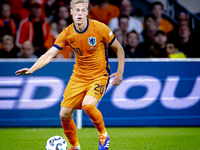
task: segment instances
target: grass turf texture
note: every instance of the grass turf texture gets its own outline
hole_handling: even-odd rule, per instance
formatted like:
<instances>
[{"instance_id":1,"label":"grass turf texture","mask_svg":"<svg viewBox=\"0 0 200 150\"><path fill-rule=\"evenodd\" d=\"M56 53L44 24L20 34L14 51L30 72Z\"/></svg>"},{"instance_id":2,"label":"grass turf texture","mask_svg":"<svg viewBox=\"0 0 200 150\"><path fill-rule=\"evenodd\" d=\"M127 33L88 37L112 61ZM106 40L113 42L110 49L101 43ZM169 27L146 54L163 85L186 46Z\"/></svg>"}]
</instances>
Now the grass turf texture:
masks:
<instances>
[{"instance_id":1,"label":"grass turf texture","mask_svg":"<svg viewBox=\"0 0 200 150\"><path fill-rule=\"evenodd\" d=\"M111 138L111 141L109 150L132 150L130 149L137 150L200 150L200 128L196 127L192 128L193 127L184 127L178 128L180 127L171 128L173 127L166 128L162 127L154 128L147 128L149 127L142 128L137 127L133 128L106 128ZM48 138L55 135L59 135L65 138L62 128L0 128L0 149L5 150L45 150L45 145ZM81 145L82 150L98 150L98 143L97 132L95 128L84 128L78 131L79 140ZM68 149L70 146L68 142Z\"/></svg>"}]
</instances>

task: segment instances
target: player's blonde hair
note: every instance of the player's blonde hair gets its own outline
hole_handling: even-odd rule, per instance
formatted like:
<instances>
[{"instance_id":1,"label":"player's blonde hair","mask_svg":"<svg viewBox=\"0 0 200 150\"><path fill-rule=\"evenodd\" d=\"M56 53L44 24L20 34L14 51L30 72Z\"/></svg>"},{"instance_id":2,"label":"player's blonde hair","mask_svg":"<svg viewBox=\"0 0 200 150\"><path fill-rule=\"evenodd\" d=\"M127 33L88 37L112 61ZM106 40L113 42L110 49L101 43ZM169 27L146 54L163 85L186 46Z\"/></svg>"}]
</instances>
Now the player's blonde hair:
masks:
<instances>
[{"instance_id":1,"label":"player's blonde hair","mask_svg":"<svg viewBox=\"0 0 200 150\"><path fill-rule=\"evenodd\" d=\"M87 3L87 7L89 4L89 0L71 0L70 5L71 10L73 8L71 7L75 4L80 3Z\"/></svg>"}]
</instances>

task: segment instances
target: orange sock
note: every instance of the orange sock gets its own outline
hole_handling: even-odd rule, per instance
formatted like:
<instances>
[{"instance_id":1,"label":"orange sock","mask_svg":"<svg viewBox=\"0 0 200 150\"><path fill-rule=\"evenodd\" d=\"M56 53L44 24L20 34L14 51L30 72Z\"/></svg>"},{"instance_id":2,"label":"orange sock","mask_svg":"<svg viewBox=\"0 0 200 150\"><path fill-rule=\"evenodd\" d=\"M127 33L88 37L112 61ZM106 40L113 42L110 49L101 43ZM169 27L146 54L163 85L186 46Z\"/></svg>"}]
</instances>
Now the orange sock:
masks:
<instances>
[{"instance_id":1,"label":"orange sock","mask_svg":"<svg viewBox=\"0 0 200 150\"><path fill-rule=\"evenodd\" d=\"M72 118L68 119L61 119L61 123L65 134L70 144L74 146L75 147L79 145L77 134L77 131L76 126Z\"/></svg>"},{"instance_id":2,"label":"orange sock","mask_svg":"<svg viewBox=\"0 0 200 150\"><path fill-rule=\"evenodd\" d=\"M83 108L85 112L90 118L93 123L97 129L99 133L100 134L105 134L106 132L106 131L103 119L101 112L97 109L95 105L84 105Z\"/></svg>"}]
</instances>

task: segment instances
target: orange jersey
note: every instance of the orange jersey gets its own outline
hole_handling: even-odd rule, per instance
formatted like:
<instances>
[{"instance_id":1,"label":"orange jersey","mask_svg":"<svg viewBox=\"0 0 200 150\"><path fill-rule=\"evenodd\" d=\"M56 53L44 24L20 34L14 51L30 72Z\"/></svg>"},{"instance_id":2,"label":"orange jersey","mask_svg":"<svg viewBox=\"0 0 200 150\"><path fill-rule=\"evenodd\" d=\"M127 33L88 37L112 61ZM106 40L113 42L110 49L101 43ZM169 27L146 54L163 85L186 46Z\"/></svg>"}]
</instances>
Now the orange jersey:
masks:
<instances>
[{"instance_id":1,"label":"orange jersey","mask_svg":"<svg viewBox=\"0 0 200 150\"><path fill-rule=\"evenodd\" d=\"M110 45L113 43L115 39L114 35L106 25L97 21L93 20L87 19L87 25L84 31L81 32L76 29L75 24L72 24L63 30L59 35L54 44L54 48L55 47L61 50L67 44L71 44L69 45L73 48L76 53L76 61L71 79L85 80L90 79L95 79L98 77L105 76L109 76L110 74L110 68L108 64L108 60L107 53L105 47L105 43L110 44Z\"/></svg>"}]
</instances>

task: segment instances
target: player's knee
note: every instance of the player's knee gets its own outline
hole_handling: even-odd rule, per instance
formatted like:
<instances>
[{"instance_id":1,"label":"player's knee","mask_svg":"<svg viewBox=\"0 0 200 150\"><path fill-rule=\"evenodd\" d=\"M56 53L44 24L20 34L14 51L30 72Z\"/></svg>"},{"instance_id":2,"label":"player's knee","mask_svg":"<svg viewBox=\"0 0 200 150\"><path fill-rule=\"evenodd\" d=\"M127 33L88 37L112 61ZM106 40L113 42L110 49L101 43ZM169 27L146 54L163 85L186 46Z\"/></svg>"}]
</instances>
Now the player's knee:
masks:
<instances>
[{"instance_id":1,"label":"player's knee","mask_svg":"<svg viewBox=\"0 0 200 150\"><path fill-rule=\"evenodd\" d=\"M95 105L84 105L83 108L86 114L90 115L92 112L96 107Z\"/></svg>"},{"instance_id":2,"label":"player's knee","mask_svg":"<svg viewBox=\"0 0 200 150\"><path fill-rule=\"evenodd\" d=\"M75 109L73 108L61 107L60 114L59 114L61 119L67 119L71 118Z\"/></svg>"},{"instance_id":3,"label":"player's knee","mask_svg":"<svg viewBox=\"0 0 200 150\"><path fill-rule=\"evenodd\" d=\"M60 114L59 115L61 119L68 119L72 117L72 114L60 111Z\"/></svg>"}]
</instances>

